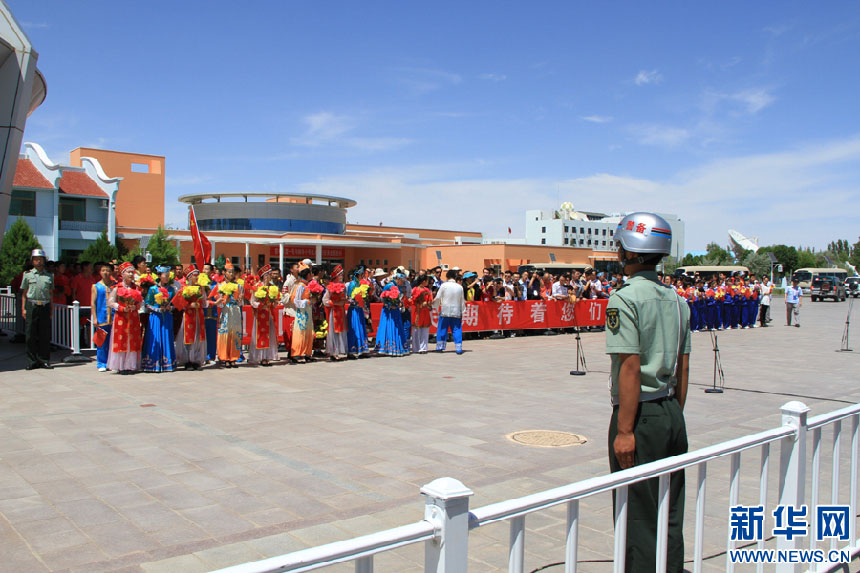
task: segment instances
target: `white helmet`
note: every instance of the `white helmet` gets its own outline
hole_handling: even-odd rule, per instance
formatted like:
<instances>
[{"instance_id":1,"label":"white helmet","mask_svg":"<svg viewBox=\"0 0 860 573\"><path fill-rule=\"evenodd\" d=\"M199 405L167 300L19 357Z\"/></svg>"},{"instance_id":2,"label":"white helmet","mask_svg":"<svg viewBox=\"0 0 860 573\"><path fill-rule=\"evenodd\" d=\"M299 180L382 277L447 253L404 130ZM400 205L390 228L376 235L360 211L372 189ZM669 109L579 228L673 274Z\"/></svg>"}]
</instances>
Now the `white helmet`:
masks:
<instances>
[{"instance_id":1,"label":"white helmet","mask_svg":"<svg viewBox=\"0 0 860 573\"><path fill-rule=\"evenodd\" d=\"M655 254L666 255L671 254L672 236L671 227L667 221L658 215L646 212L637 212L626 215L620 222L616 230L614 238L627 252L645 255Z\"/></svg>"}]
</instances>

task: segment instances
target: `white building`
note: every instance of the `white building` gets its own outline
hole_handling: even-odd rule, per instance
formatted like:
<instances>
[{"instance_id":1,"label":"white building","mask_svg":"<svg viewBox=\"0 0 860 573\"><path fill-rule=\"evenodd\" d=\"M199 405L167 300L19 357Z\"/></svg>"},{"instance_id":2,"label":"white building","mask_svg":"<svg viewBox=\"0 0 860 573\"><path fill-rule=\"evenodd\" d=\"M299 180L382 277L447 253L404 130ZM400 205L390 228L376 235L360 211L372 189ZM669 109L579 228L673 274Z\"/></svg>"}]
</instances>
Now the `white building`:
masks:
<instances>
[{"instance_id":1,"label":"white building","mask_svg":"<svg viewBox=\"0 0 860 573\"><path fill-rule=\"evenodd\" d=\"M106 231L109 241L114 242L115 230L115 204L121 178L109 178L95 158L81 157L82 168L53 163L38 144L24 143L24 152L18 160L13 183L6 230L20 217L26 221L43 247L49 260L73 259L93 241L97 239L102 231Z\"/></svg>"},{"instance_id":2,"label":"white building","mask_svg":"<svg viewBox=\"0 0 860 573\"><path fill-rule=\"evenodd\" d=\"M526 211L526 222L525 243L533 245L563 246L589 248L597 251L616 252L614 233L624 214L608 214L594 212L576 211L571 203L563 203L559 210L554 211L532 210ZM658 213L670 224L672 232L672 256L680 259L684 254L684 222L673 214Z\"/></svg>"}]
</instances>

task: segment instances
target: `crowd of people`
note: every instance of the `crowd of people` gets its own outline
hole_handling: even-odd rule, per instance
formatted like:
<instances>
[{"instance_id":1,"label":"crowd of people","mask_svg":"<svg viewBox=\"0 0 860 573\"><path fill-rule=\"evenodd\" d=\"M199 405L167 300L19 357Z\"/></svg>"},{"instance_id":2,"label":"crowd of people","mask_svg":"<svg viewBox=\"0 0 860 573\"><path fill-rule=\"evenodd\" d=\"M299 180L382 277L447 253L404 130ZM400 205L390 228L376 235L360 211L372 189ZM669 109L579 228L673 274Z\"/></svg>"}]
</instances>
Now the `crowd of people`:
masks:
<instances>
[{"instance_id":1,"label":"crowd of people","mask_svg":"<svg viewBox=\"0 0 860 573\"><path fill-rule=\"evenodd\" d=\"M467 297L463 289L464 273L449 269L443 282L441 270L413 273L400 267L391 272L357 267L346 279L341 265L328 270L307 260L292 265L283 277L279 269L265 265L252 272L226 262L222 269L207 263L198 269L195 265L150 266L142 256L124 264L100 263L69 269L62 265L48 263L47 270L53 278L52 303L63 304L78 301L93 326L98 371L126 374L137 372L168 372L181 368L199 370L210 362L229 369L244 363L269 367L278 360L282 339L289 362L306 363L322 355L336 361L374 355L399 356L428 353L432 307L437 306L441 317L435 350L445 351L450 328L458 355L463 353L461 319ZM370 303L382 303L382 313L375 333L371 330ZM469 300L476 300L474 285ZM245 330L250 340L243 344Z\"/></svg>"},{"instance_id":2,"label":"crowd of people","mask_svg":"<svg viewBox=\"0 0 860 573\"><path fill-rule=\"evenodd\" d=\"M718 276L710 278L666 275L662 277L663 283L673 287L681 297L686 300L690 310L690 328L692 332L713 331L766 327L771 320L769 314L774 285L766 276L759 280L753 272L747 275L736 274L731 276L721 272Z\"/></svg>"},{"instance_id":3,"label":"crowd of people","mask_svg":"<svg viewBox=\"0 0 860 573\"><path fill-rule=\"evenodd\" d=\"M229 369L243 363L268 367L278 360L281 340L290 362L303 363L324 356L334 360L379 356L399 356L430 351L431 311L435 305L440 311L435 349L445 350L450 332L458 352L462 352L462 316L466 301L562 300L606 299L626 281L622 274L600 273L591 268L557 275L539 270L519 272L483 268L481 272L436 267L428 270L355 268L347 277L340 265L330 269L307 260L290 265L286 273L266 265L251 271L228 263L219 269L208 263L202 266L152 266L141 256L128 263L64 264L47 261L46 269L53 277L52 303L65 304L78 300L84 317L93 322L99 371L136 372L164 372L179 368L198 369L212 362ZM691 313L690 327L693 332L767 326L773 284L766 278L721 275L708 278L666 275L659 278L687 301ZM377 329L371 329L370 302L383 304ZM243 344L246 313L251 313L248 344ZM456 294L442 288L448 281L458 286ZM503 332L480 332L480 336L504 336ZM17 290L20 278L12 286Z\"/></svg>"}]
</instances>

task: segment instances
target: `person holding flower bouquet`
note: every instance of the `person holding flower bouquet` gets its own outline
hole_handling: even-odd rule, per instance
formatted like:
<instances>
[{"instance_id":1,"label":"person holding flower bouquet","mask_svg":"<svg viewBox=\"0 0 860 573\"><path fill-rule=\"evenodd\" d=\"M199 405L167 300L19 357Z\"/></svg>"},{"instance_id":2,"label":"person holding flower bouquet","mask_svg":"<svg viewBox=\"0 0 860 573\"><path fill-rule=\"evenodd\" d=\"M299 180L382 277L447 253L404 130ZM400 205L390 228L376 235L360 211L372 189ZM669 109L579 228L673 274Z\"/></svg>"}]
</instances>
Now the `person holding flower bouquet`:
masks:
<instances>
[{"instance_id":1,"label":"person holding flower bouquet","mask_svg":"<svg viewBox=\"0 0 860 573\"><path fill-rule=\"evenodd\" d=\"M428 350L429 333L431 324L431 313L430 309L433 299L432 291L427 287L432 278L429 274L419 278L412 290L412 305L413 309L412 330L412 346L413 350L420 354L426 354Z\"/></svg>"},{"instance_id":2,"label":"person holding flower bouquet","mask_svg":"<svg viewBox=\"0 0 860 573\"><path fill-rule=\"evenodd\" d=\"M149 313L149 326L144 336L142 363L143 372L173 372L176 367L176 356L174 344L172 301L175 291L171 281L171 268L167 266L157 266L156 270L159 278L158 283L150 287L144 299Z\"/></svg>"},{"instance_id":3,"label":"person holding flower bouquet","mask_svg":"<svg viewBox=\"0 0 860 573\"><path fill-rule=\"evenodd\" d=\"M401 337L405 354L411 353L412 328L411 313L412 299L411 286L408 280L408 276L403 272L407 272L401 267L399 267L393 279L400 292L401 308Z\"/></svg>"},{"instance_id":4,"label":"person holding flower bouquet","mask_svg":"<svg viewBox=\"0 0 860 573\"><path fill-rule=\"evenodd\" d=\"M214 278L213 267L212 263L205 263L197 279L197 285L201 287L205 292L208 304L204 309L204 318L206 338L206 363L217 360L217 350L218 308L214 301L217 296L217 282Z\"/></svg>"},{"instance_id":5,"label":"person holding flower bouquet","mask_svg":"<svg viewBox=\"0 0 860 573\"><path fill-rule=\"evenodd\" d=\"M346 289L349 306L347 313L348 324L347 337L347 346L348 356L356 358L369 356L370 351L368 345L366 323L366 309L369 301L370 281L364 279L365 268L361 266L354 271L352 279Z\"/></svg>"},{"instance_id":6,"label":"person holding flower bouquet","mask_svg":"<svg viewBox=\"0 0 860 573\"><path fill-rule=\"evenodd\" d=\"M315 300L321 293L323 289L317 282L312 283L318 287L311 291L308 282L312 272L310 268L306 267L299 270L299 278L291 296L290 302L295 309L296 314L293 324L293 329L291 345L291 359L298 362L305 363L313 360L314 327L312 315L312 306Z\"/></svg>"},{"instance_id":7,"label":"person holding flower bouquet","mask_svg":"<svg viewBox=\"0 0 860 573\"><path fill-rule=\"evenodd\" d=\"M217 304L220 310L218 329L217 353L219 361L227 368L236 367L236 361L240 359L243 329L241 304L243 300L242 286L236 280L234 267L231 263L227 262L224 275L224 279L218 286L218 295Z\"/></svg>"},{"instance_id":8,"label":"person holding flower bouquet","mask_svg":"<svg viewBox=\"0 0 860 573\"><path fill-rule=\"evenodd\" d=\"M120 265L121 282L111 290L108 301L108 306L114 310L113 321L110 336L110 351L107 362L107 369L117 372L123 375L132 374L140 368L142 342L139 309L143 304L143 299L134 281L134 266L127 262Z\"/></svg>"},{"instance_id":9,"label":"person holding flower bouquet","mask_svg":"<svg viewBox=\"0 0 860 573\"><path fill-rule=\"evenodd\" d=\"M270 265L265 265L259 269L260 281L255 283L249 304L253 307L253 322L249 347L248 364L260 364L264 366L271 366L271 361L278 360L278 340L276 326L273 316L272 310L280 297L280 289L276 286L270 284L272 269Z\"/></svg>"},{"instance_id":10,"label":"person holding flower bouquet","mask_svg":"<svg viewBox=\"0 0 860 573\"><path fill-rule=\"evenodd\" d=\"M345 307L348 302L346 295L346 285L342 282L343 274L343 269L341 265L336 265L332 271L331 280L322 299L326 312L326 319L329 324L326 341L326 352L332 360L339 360L346 359L348 346L347 325Z\"/></svg>"},{"instance_id":11,"label":"person holding flower bouquet","mask_svg":"<svg viewBox=\"0 0 860 573\"><path fill-rule=\"evenodd\" d=\"M380 297L383 305L376 336L376 349L379 354L389 356L398 357L403 356L407 353L403 344L402 320L401 315L401 293L395 282L389 282L382 290Z\"/></svg>"},{"instance_id":12,"label":"person holding flower bouquet","mask_svg":"<svg viewBox=\"0 0 860 573\"><path fill-rule=\"evenodd\" d=\"M184 365L185 369L202 370L202 365L206 362L207 344L207 336L205 322L204 309L209 306L206 290L199 283L200 273L196 266L191 264L184 274L185 278L185 286L177 288L178 292L174 299L174 306L181 312L181 325L175 337L176 359L178 364Z\"/></svg>"}]
</instances>

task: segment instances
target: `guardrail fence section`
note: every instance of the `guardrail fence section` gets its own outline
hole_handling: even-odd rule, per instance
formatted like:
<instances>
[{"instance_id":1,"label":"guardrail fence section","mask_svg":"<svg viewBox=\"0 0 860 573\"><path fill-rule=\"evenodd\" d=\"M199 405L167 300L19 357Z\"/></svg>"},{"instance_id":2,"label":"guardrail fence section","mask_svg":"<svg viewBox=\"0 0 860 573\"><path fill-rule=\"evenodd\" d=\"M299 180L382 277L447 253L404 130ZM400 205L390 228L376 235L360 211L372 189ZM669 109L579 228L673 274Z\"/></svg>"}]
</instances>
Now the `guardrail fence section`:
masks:
<instances>
[{"instance_id":1,"label":"guardrail fence section","mask_svg":"<svg viewBox=\"0 0 860 573\"><path fill-rule=\"evenodd\" d=\"M425 571L440 573L467 572L469 532L497 522L509 522L508 571L522 573L527 540L526 524L529 514L560 506L566 507L565 572L576 572L579 552L580 501L597 494L615 491L614 572L625 571L627 492L629 484L657 477L658 481L657 571L665 571L667 559L670 474L696 467L693 572L703 572L705 521L705 503L709 463L729 459L730 471L722 480L729 483L729 502L721 508L727 521L725 569L733 572L736 564L731 552L738 550L730 513L738 506L741 478L741 452L759 450L761 461L749 470L759 473L759 500L766 522L772 516L767 504L771 443L779 446L779 506L791 510L804 508L809 526L808 535L780 535L773 555L799 555L805 550L822 551L829 561L832 555L854 558L860 553L856 528L858 451L860 447L860 403L807 420L808 407L794 400L781 407L782 426L718 444L684 454L522 497L469 510L469 497L474 493L454 478L440 478L420 489L426 503L423 521L344 541L336 542L258 561L221 569L218 573L256 573L309 571L337 563L354 562L356 573L372 573L374 555L408 545L424 542ZM822 433L826 425L833 429L831 499L823 509L819 505ZM840 490L840 447L850 439L850 480L846 497ZM831 563L802 565L798 562L776 562L776 571L831 570L839 566ZM830 510L835 506L843 508L840 516L818 521L813 513ZM844 534L833 536L834 530L819 532L819 521L829 528L842 527ZM743 545L765 551L765 538L760 534L757 542ZM811 469L812 481L807 495L806 474ZM807 443L811 443L811 459L807 454ZM757 570L763 571L763 563L758 563Z\"/></svg>"},{"instance_id":2,"label":"guardrail fence section","mask_svg":"<svg viewBox=\"0 0 860 573\"><path fill-rule=\"evenodd\" d=\"M67 357L67 361L89 361L89 359L81 354L82 350L94 351L96 348L93 343L93 328L88 319L90 315L90 307L81 307L78 301L74 301L72 305L52 304L51 337L51 344L72 351L71 357ZM23 336L25 332L25 324L20 312L21 306L21 301L20 297L10 292L11 288L0 289L0 329L9 333Z\"/></svg>"}]
</instances>

